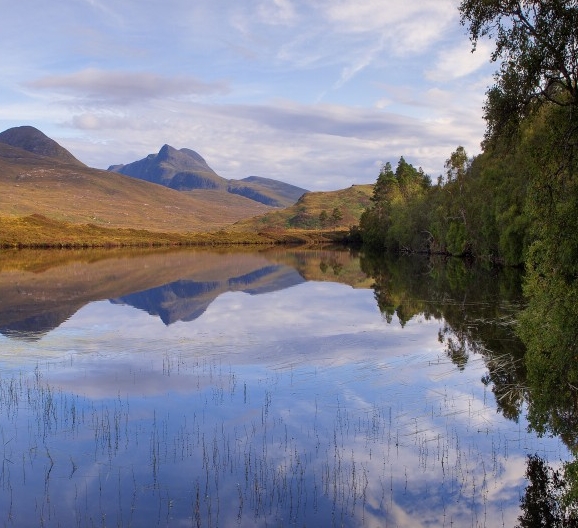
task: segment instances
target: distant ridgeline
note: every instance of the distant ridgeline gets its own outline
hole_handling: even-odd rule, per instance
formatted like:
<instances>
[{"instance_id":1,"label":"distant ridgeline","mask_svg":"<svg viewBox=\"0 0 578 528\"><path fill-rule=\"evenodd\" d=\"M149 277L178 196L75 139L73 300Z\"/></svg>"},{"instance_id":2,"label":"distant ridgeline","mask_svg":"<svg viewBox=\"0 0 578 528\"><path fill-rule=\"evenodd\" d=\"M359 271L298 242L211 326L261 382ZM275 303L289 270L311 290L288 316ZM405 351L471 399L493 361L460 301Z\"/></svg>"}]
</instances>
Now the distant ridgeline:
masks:
<instances>
[{"instance_id":1,"label":"distant ridgeline","mask_svg":"<svg viewBox=\"0 0 578 528\"><path fill-rule=\"evenodd\" d=\"M247 177L241 180L228 180L218 175L197 152L186 148L178 150L168 145L164 145L157 154L150 154L146 158L124 165L111 165L108 170L168 187L179 191L210 190L219 190L243 196L249 199L274 207L286 207L295 203L308 190L276 180L254 176Z\"/></svg>"},{"instance_id":2,"label":"distant ridgeline","mask_svg":"<svg viewBox=\"0 0 578 528\"><path fill-rule=\"evenodd\" d=\"M56 142L32 126L19 126L0 132L0 245L10 247L20 245L28 246L93 245L126 243L136 236L125 231L129 229L142 231L132 243L166 243L167 239L156 235L171 233L189 234L223 230L238 221L294 204L307 190L275 180L253 176L240 180L226 180L215 173L200 155L189 149L178 150L166 145L158 152L132 164L112 166L110 171L87 167ZM42 219L46 225L31 229L29 219ZM105 232L101 229L126 230L121 233ZM74 223L76 231L67 228Z\"/></svg>"}]
</instances>

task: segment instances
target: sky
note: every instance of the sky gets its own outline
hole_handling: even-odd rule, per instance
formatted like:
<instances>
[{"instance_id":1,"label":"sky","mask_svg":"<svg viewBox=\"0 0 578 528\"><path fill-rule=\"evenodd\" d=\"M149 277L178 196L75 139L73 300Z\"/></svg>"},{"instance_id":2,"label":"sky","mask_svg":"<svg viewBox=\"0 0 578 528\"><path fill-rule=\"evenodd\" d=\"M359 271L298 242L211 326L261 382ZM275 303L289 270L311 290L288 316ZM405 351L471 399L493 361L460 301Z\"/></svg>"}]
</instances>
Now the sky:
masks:
<instances>
[{"instance_id":1,"label":"sky","mask_svg":"<svg viewBox=\"0 0 578 528\"><path fill-rule=\"evenodd\" d=\"M451 152L461 144L471 156L479 153L485 127L482 116L485 92L492 83L496 65L490 62L490 43L480 42L475 54L457 11L459 0L87 0L60 0L56 3L43 0L0 1L5 4L0 21L0 130L31 124L61 144L86 165L104 169L113 164L128 163L158 152L163 145L196 150L221 177L239 179L252 175L277 179L311 190L333 190L375 181L386 161L395 166L401 156L436 180Z\"/></svg>"}]
</instances>

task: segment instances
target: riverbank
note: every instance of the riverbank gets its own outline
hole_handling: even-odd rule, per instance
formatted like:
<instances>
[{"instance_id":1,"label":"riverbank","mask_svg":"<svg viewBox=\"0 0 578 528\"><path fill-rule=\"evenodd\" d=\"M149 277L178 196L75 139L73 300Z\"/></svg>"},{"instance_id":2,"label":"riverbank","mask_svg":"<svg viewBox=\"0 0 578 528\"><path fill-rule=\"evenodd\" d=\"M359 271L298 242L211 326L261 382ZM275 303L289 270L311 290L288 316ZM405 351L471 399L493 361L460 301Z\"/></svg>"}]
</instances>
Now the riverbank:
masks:
<instances>
[{"instance_id":1,"label":"riverbank","mask_svg":"<svg viewBox=\"0 0 578 528\"><path fill-rule=\"evenodd\" d=\"M0 248L72 248L186 246L305 244L330 243L343 240L348 232L337 230L265 230L258 232L235 232L223 230L206 232L184 233L157 232L148 230L108 228L90 224L76 224L59 221L36 214L24 217L0 217Z\"/></svg>"}]
</instances>

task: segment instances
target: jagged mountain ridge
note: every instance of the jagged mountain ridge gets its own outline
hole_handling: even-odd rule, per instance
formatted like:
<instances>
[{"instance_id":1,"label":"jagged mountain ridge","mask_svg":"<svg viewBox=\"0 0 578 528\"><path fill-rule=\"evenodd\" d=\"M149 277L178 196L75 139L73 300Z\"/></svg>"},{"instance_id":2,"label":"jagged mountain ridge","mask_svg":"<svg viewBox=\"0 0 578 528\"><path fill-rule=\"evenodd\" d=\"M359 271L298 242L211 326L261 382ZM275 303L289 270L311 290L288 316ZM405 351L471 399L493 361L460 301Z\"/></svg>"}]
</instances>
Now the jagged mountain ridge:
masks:
<instances>
[{"instance_id":1,"label":"jagged mountain ridge","mask_svg":"<svg viewBox=\"0 0 578 528\"><path fill-rule=\"evenodd\" d=\"M250 176L241 180L228 180L218 175L197 152L186 148L178 150L166 144L155 154L149 154L146 158L124 165L111 165L108 170L162 185L179 191L188 192L202 190L218 190L242 196L263 204L274 207L286 207L295 203L308 190L276 180L254 176Z\"/></svg>"}]
</instances>

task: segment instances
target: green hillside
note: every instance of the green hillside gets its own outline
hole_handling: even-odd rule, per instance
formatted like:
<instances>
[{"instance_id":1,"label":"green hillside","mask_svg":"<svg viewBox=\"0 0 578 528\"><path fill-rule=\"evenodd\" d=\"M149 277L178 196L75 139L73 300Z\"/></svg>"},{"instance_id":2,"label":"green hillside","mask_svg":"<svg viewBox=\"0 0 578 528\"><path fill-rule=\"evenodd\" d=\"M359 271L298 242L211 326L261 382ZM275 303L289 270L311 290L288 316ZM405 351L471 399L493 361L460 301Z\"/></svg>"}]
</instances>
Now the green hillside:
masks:
<instances>
[{"instance_id":1,"label":"green hillside","mask_svg":"<svg viewBox=\"0 0 578 528\"><path fill-rule=\"evenodd\" d=\"M252 230L257 231L268 230L301 229L311 230L318 229L333 229L346 228L359 223L359 218L367 206L371 203L370 199L374 185L354 185L346 189L327 192L310 192L305 194L293 205L282 210L269 212L260 216L240 221L231 228L237 230Z\"/></svg>"}]
</instances>

